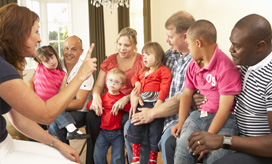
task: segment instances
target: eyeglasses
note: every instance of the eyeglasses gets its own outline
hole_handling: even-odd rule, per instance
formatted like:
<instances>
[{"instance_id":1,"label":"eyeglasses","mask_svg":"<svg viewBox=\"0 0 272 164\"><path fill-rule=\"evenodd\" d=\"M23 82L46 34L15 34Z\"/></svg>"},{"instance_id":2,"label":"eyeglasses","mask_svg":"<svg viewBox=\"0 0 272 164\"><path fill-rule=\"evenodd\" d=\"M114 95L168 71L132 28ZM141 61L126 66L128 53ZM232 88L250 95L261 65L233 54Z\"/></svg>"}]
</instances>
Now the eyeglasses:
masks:
<instances>
[{"instance_id":1,"label":"eyeglasses","mask_svg":"<svg viewBox=\"0 0 272 164\"><path fill-rule=\"evenodd\" d=\"M111 83L118 85L124 84L119 82L119 81L111 79L107 79L108 82Z\"/></svg>"}]
</instances>

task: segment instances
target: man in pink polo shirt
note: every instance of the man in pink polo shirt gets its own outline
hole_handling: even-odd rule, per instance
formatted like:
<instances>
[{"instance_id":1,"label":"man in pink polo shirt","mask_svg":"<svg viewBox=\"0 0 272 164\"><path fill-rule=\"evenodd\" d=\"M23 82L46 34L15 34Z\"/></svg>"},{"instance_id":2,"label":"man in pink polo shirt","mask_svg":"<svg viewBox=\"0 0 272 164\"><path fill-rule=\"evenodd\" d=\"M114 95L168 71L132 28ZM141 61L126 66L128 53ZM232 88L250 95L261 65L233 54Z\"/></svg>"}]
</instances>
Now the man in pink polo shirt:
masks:
<instances>
[{"instance_id":1,"label":"man in pink polo shirt","mask_svg":"<svg viewBox=\"0 0 272 164\"><path fill-rule=\"evenodd\" d=\"M184 163L197 163L197 156L192 155L187 148L188 146L187 142L188 138L193 132L200 131L207 131L216 134L225 134L238 135L238 129L236 124L234 115L232 114L234 107L234 96L239 94L241 89L241 78L239 70L230 59L230 58L219 49L216 40L216 30L213 24L206 20L199 20L192 25L188 30L187 35L187 43L193 59L189 65L186 74L185 87L181 97L179 109L179 121L171 130L173 136L177 137L177 143L174 162L182 161ZM192 96L197 88L201 93L207 97L207 102L202 105L200 109L191 113L187 118L192 102ZM220 149L215 151L206 151L201 153L198 159L202 158L205 153L208 154L204 158L205 163L212 163L216 160L231 152L230 150Z\"/></svg>"}]
</instances>

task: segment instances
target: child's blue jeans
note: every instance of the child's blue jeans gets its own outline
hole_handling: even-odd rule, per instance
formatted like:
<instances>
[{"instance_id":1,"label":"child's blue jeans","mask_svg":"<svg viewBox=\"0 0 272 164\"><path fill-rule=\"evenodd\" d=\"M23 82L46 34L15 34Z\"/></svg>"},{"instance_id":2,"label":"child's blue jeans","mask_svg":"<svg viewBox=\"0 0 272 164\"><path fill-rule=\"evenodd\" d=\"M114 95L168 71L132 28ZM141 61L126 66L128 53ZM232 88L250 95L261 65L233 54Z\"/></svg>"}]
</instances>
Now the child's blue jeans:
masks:
<instances>
[{"instance_id":1,"label":"child's blue jeans","mask_svg":"<svg viewBox=\"0 0 272 164\"><path fill-rule=\"evenodd\" d=\"M101 129L101 131L100 131L95 144L94 153L94 158L95 164L106 164L107 162L106 157L109 147L112 146L111 151L111 164L123 164L125 163L124 150L124 139L123 134L121 129L109 130Z\"/></svg>"},{"instance_id":2,"label":"child's blue jeans","mask_svg":"<svg viewBox=\"0 0 272 164\"><path fill-rule=\"evenodd\" d=\"M193 156L191 152L189 152L188 148L187 150L188 144L187 145L188 138L193 132L202 131L208 131L209 128L211 124L216 113L208 113L208 116L204 117L200 117L201 111L195 111L190 114L190 115L186 120L182 128L182 130L179 137L178 137L176 141L177 143L175 153L175 159L174 157L175 164L180 162L181 161L185 164L192 164L197 163L197 157L199 156ZM224 125L217 134L226 135L238 135L238 128L236 122L235 116L233 114L229 114L229 116L227 120ZM232 151L224 149L217 149L219 150L215 150L211 151L203 157L203 162L206 164L210 164L217 160L218 159L232 152Z\"/></svg>"}]
</instances>

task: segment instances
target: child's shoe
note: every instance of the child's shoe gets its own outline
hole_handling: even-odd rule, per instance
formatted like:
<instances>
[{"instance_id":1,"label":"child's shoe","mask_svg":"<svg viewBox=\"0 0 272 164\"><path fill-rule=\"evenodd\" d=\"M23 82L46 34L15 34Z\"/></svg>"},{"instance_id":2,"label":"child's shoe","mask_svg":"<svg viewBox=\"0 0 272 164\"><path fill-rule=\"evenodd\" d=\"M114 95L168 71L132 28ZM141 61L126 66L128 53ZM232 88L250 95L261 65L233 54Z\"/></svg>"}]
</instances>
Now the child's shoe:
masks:
<instances>
[{"instance_id":1,"label":"child's shoe","mask_svg":"<svg viewBox=\"0 0 272 164\"><path fill-rule=\"evenodd\" d=\"M66 138L67 140L78 139L86 139L90 137L90 135L88 134L82 134L78 133L78 129L74 130L76 131L71 132L67 132L67 137Z\"/></svg>"}]
</instances>

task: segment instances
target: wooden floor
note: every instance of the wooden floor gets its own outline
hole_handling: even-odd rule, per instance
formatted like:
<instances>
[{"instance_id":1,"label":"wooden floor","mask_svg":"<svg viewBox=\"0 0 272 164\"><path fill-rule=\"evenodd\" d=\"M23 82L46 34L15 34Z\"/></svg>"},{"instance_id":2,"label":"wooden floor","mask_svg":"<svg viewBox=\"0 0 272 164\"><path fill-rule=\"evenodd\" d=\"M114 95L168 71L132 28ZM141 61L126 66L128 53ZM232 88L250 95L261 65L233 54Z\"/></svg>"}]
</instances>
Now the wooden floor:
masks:
<instances>
[{"instance_id":1,"label":"wooden floor","mask_svg":"<svg viewBox=\"0 0 272 164\"><path fill-rule=\"evenodd\" d=\"M71 146L75 148L77 151L79 153L83 145L85 140L71 140L70 142ZM85 164L86 160L86 145L85 147L82 154L81 154L80 158L80 162L81 164ZM161 158L161 153L159 152L158 156L158 160L157 164L163 164L162 157ZM108 163L110 163L111 155L111 147L108 151L107 158ZM127 161L126 164L128 164Z\"/></svg>"},{"instance_id":2,"label":"wooden floor","mask_svg":"<svg viewBox=\"0 0 272 164\"><path fill-rule=\"evenodd\" d=\"M71 140L70 143L70 145L76 149L79 154L80 152L82 147L85 141L86 140ZM80 164L85 164L86 160L86 146L85 146L82 153L80 157ZM159 152L157 160L157 164L163 164L162 158L161 156L161 152ZM108 151L107 158L108 163L110 163L111 155L111 147ZM80 128L81 131L85 133L85 128ZM128 164L127 162L126 160L126 164Z\"/></svg>"},{"instance_id":3,"label":"wooden floor","mask_svg":"<svg viewBox=\"0 0 272 164\"><path fill-rule=\"evenodd\" d=\"M86 140L71 140L70 143L70 145L76 149L78 153L79 153L85 141ZM86 145L80 157L80 164L85 164L86 158Z\"/></svg>"},{"instance_id":4,"label":"wooden floor","mask_svg":"<svg viewBox=\"0 0 272 164\"><path fill-rule=\"evenodd\" d=\"M75 148L77 151L79 153L85 141L86 140L71 140L70 142L71 146ZM85 164L86 160L86 146L85 146L82 153L80 157L80 162L81 164ZM159 152L158 156L158 160L157 164L163 164L162 158L161 156L161 152ZM111 157L111 147L108 151L107 158L108 163L110 163ZM83 129L79 129L83 131L85 130ZM128 164L127 162L126 160L126 164Z\"/></svg>"}]
</instances>

